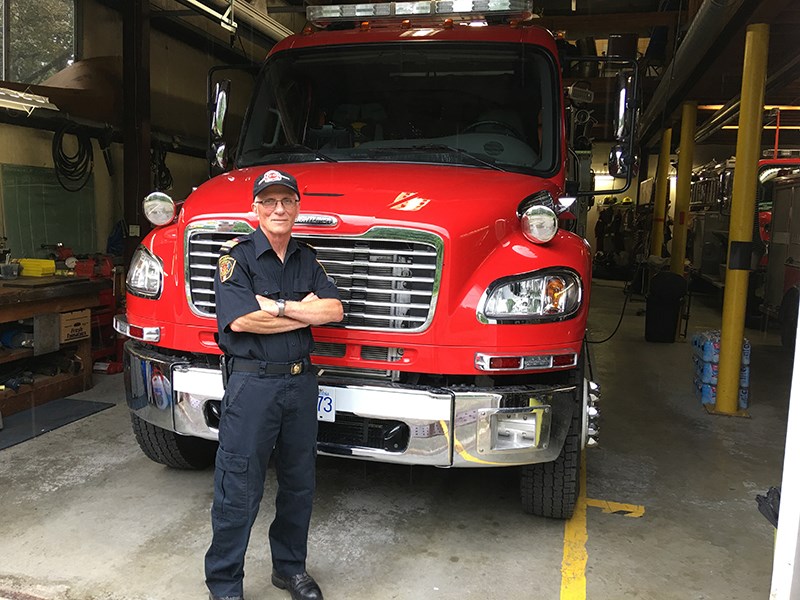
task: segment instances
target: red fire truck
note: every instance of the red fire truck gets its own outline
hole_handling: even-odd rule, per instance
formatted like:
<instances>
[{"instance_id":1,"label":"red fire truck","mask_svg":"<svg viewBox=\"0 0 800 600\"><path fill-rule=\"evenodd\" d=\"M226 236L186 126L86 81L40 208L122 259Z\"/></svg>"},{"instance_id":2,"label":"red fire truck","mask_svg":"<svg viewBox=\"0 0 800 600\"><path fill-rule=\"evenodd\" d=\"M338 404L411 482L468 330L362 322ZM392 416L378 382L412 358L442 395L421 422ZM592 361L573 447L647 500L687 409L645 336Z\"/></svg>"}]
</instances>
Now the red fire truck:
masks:
<instances>
[{"instance_id":1,"label":"red fire truck","mask_svg":"<svg viewBox=\"0 0 800 600\"><path fill-rule=\"evenodd\" d=\"M687 255L691 258L693 275L723 290L728 247L728 239L735 164L735 159L731 158L723 162L706 165L694 173L691 189L690 237ZM778 153L769 149L758 162L758 175L753 230L752 271L749 279L746 315L750 326L757 327L760 322L765 294L765 281L773 254L770 239L770 232L773 221L773 204L774 186L776 179L800 172L800 158L795 151L783 150Z\"/></svg>"},{"instance_id":2,"label":"red fire truck","mask_svg":"<svg viewBox=\"0 0 800 600\"><path fill-rule=\"evenodd\" d=\"M249 211L253 180L272 166L292 173L301 184L301 209L293 235L311 244L343 296L345 320L313 330L316 346L312 358L320 371L318 448L321 454L411 465L520 468L523 510L538 515L568 519L577 500L581 451L597 436L599 387L586 378L584 344L591 280L591 252L584 238L559 227L561 212L576 194L565 193L568 159L564 96L556 44L550 31L528 24L530 5L511 0L479 13L461 12L453 1L309 7L310 20L328 29L309 28L276 44L265 61L243 127L234 163L226 166L224 145L215 142L216 161L227 170L199 187L179 208L162 193L147 197L143 211L157 227L144 238L129 267L126 316L116 319L116 329L126 335L125 379L135 435L144 453L157 462L180 468L204 468L212 464L223 388L218 359L213 282L220 245L257 227L257 217ZM211 125L219 142L228 91L220 84Z\"/></svg>"}]
</instances>

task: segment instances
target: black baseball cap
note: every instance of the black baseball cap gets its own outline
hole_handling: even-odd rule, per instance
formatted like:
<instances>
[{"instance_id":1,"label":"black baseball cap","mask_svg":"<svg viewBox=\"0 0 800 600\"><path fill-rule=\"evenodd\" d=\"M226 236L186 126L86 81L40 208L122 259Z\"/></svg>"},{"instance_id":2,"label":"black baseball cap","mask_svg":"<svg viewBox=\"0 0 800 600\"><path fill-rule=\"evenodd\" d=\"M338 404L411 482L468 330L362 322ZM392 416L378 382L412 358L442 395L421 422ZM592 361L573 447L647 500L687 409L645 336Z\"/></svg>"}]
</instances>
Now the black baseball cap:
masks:
<instances>
[{"instance_id":1,"label":"black baseball cap","mask_svg":"<svg viewBox=\"0 0 800 600\"><path fill-rule=\"evenodd\" d=\"M273 185L281 185L290 189L299 197L300 193L296 179L291 175L282 171L272 169L257 177L254 183L253 190L253 197L255 197L264 190Z\"/></svg>"}]
</instances>

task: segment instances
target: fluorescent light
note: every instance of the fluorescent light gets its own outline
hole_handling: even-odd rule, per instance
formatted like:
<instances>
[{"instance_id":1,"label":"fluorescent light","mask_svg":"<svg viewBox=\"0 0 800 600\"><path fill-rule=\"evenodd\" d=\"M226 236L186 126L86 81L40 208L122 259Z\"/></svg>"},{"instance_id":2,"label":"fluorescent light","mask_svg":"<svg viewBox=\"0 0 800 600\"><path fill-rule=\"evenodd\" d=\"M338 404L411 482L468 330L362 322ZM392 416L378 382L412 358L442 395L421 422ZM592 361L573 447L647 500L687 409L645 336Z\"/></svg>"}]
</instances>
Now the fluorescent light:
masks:
<instances>
[{"instance_id":1,"label":"fluorescent light","mask_svg":"<svg viewBox=\"0 0 800 600\"><path fill-rule=\"evenodd\" d=\"M235 34L238 26L234 18L234 0L229 0L225 3L228 5L224 13L221 13L214 9L197 0L185 0L191 5L217 19L220 21L220 26L230 32Z\"/></svg>"},{"instance_id":2,"label":"fluorescent light","mask_svg":"<svg viewBox=\"0 0 800 600\"><path fill-rule=\"evenodd\" d=\"M783 111L800 111L800 106L792 105L765 105L763 110L773 110L775 109ZM715 104L713 105L701 105L696 108L699 110L710 110L717 111L723 108L723 105L719 104Z\"/></svg>"},{"instance_id":3,"label":"fluorescent light","mask_svg":"<svg viewBox=\"0 0 800 600\"><path fill-rule=\"evenodd\" d=\"M794 130L800 130L800 126L782 126L778 127L775 125L766 125L761 128L765 129ZM733 130L738 129L738 125L727 125L722 127L722 129Z\"/></svg>"},{"instance_id":4,"label":"fluorescent light","mask_svg":"<svg viewBox=\"0 0 800 600\"><path fill-rule=\"evenodd\" d=\"M35 108L43 108L58 111L57 107L49 102L47 97L29 93L20 92L6 88L0 88L0 107L26 112L29 117Z\"/></svg>"}]
</instances>

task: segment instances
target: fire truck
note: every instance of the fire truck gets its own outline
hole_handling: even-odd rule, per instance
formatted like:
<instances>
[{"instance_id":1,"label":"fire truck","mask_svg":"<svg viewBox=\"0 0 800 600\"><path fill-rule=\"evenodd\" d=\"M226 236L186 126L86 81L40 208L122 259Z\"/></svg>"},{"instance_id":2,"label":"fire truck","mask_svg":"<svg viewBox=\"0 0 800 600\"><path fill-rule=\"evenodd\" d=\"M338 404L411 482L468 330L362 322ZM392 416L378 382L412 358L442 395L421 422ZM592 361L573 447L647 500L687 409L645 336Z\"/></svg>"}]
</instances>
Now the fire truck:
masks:
<instances>
[{"instance_id":1,"label":"fire truck","mask_svg":"<svg viewBox=\"0 0 800 600\"><path fill-rule=\"evenodd\" d=\"M176 468L206 468L213 463L223 390L217 345L213 280L221 245L258 227L251 211L253 180L272 167L290 172L301 184L300 212L292 235L316 248L318 259L341 292L346 315L342 322L314 328L314 363L319 369L319 454L407 465L519 469L523 511L557 519L571 516L578 495L580 456L597 438L599 387L586 377L584 343L591 284L591 254L587 241L566 228L569 205L592 191L570 184L580 180L578 156L568 153L565 107L573 97L586 101L587 89L564 91L556 42L551 32L531 24L531 6L514 0L492 3L476 14L447 0L308 7L309 18L315 25L274 45L260 72L232 163L222 133L229 88L221 81L211 94L212 154L222 173L198 187L180 206L160 192L145 198L144 213L155 226L134 254L128 271L126 315L117 317L115 328L126 336L125 380L134 433L143 452L154 461ZM632 73L621 76L620 141L632 140ZM623 173L629 152L623 144L615 149L613 164Z\"/></svg>"},{"instance_id":2,"label":"fire truck","mask_svg":"<svg viewBox=\"0 0 800 600\"><path fill-rule=\"evenodd\" d=\"M769 191L772 200L773 224L770 231L769 262L767 267L764 298L761 309L767 316L779 319L782 345L787 349L794 350L800 299L800 166L792 170L782 171L782 176L775 178L771 183Z\"/></svg>"},{"instance_id":3,"label":"fire truck","mask_svg":"<svg viewBox=\"0 0 800 600\"><path fill-rule=\"evenodd\" d=\"M724 280L727 258L731 205L735 167L735 158L720 162L712 162L697 169L693 176L691 187L690 235L687 254L692 262L692 275L720 289L724 289ZM765 293L765 281L772 252L770 248L770 232L773 221L773 208L774 184L777 178L800 172L800 155L793 151L785 150L777 151L767 150L758 163L755 212L753 218L753 237L752 270L749 280L747 307L746 313L749 323L756 327L763 310L762 303Z\"/></svg>"}]
</instances>

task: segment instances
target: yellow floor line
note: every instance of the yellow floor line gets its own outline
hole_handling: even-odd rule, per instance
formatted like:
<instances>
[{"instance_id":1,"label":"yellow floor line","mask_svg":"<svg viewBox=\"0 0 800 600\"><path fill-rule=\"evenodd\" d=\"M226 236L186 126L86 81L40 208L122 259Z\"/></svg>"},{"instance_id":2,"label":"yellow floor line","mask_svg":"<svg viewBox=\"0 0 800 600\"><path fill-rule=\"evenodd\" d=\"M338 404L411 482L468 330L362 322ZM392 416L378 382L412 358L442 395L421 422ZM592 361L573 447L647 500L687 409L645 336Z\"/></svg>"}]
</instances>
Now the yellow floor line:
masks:
<instances>
[{"instance_id":1,"label":"yellow floor line","mask_svg":"<svg viewBox=\"0 0 800 600\"><path fill-rule=\"evenodd\" d=\"M586 498L586 467L585 454L582 454L580 472L580 491L572 518L565 522L563 552L561 574L561 587L560 600L586 600L586 567L588 559L586 544L588 540L587 521L587 510L589 506L600 508L604 513L619 514L632 518L638 518L643 516L645 512L645 506Z\"/></svg>"},{"instance_id":2,"label":"yellow floor line","mask_svg":"<svg viewBox=\"0 0 800 600\"><path fill-rule=\"evenodd\" d=\"M645 512L645 507L641 505L628 504L610 501L587 498L586 501L587 506L601 508L603 512L612 514L617 513L630 518L638 518L643 516Z\"/></svg>"},{"instance_id":3,"label":"yellow floor line","mask_svg":"<svg viewBox=\"0 0 800 600\"><path fill-rule=\"evenodd\" d=\"M561 573L562 574L560 600L586 600L586 566L588 558L586 544L588 537L587 526L586 474L585 455L582 454L580 470L580 490L572 518L565 522L563 553Z\"/></svg>"}]
</instances>

